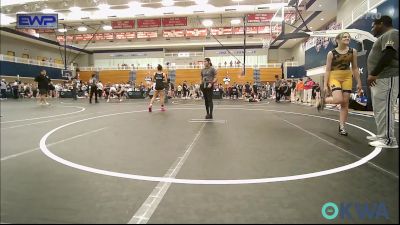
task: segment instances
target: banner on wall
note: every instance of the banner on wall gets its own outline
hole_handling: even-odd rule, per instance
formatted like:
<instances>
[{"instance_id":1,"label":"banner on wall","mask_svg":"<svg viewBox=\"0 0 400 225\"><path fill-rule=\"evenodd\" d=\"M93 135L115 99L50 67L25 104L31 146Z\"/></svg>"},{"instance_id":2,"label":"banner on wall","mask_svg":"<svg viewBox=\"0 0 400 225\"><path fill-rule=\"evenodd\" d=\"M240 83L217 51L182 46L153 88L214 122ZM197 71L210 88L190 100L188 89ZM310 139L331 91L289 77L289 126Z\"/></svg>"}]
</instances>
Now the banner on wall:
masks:
<instances>
[{"instance_id":1,"label":"banner on wall","mask_svg":"<svg viewBox=\"0 0 400 225\"><path fill-rule=\"evenodd\" d=\"M161 18L156 18L158 19L139 19L137 20L138 28L146 28L161 27Z\"/></svg>"},{"instance_id":2,"label":"banner on wall","mask_svg":"<svg viewBox=\"0 0 400 225\"><path fill-rule=\"evenodd\" d=\"M120 40L130 39L134 39L136 37L136 33L134 32L116 32L115 34L114 32L115 39Z\"/></svg>"},{"instance_id":3,"label":"banner on wall","mask_svg":"<svg viewBox=\"0 0 400 225\"><path fill-rule=\"evenodd\" d=\"M237 35L244 34L244 28L242 27L233 27L233 34Z\"/></svg>"},{"instance_id":4,"label":"banner on wall","mask_svg":"<svg viewBox=\"0 0 400 225\"><path fill-rule=\"evenodd\" d=\"M258 27L250 26L251 27L246 27L246 34L257 34L258 30Z\"/></svg>"},{"instance_id":5,"label":"banner on wall","mask_svg":"<svg viewBox=\"0 0 400 225\"><path fill-rule=\"evenodd\" d=\"M206 37L207 35L207 29L205 28L197 28L193 29L187 29L186 32L186 37Z\"/></svg>"},{"instance_id":6,"label":"banner on wall","mask_svg":"<svg viewBox=\"0 0 400 225\"><path fill-rule=\"evenodd\" d=\"M167 27L180 26L187 26L187 17L174 17L172 18L164 18L162 19L162 23L163 27Z\"/></svg>"},{"instance_id":7,"label":"banner on wall","mask_svg":"<svg viewBox=\"0 0 400 225\"><path fill-rule=\"evenodd\" d=\"M269 34L271 30L270 31L270 26L259 26L258 29L258 34Z\"/></svg>"},{"instance_id":8,"label":"banner on wall","mask_svg":"<svg viewBox=\"0 0 400 225\"><path fill-rule=\"evenodd\" d=\"M164 30L163 33L163 37L167 38L170 37L176 37L178 38L185 37L185 30L183 29L175 29L173 30Z\"/></svg>"},{"instance_id":9,"label":"banner on wall","mask_svg":"<svg viewBox=\"0 0 400 225\"><path fill-rule=\"evenodd\" d=\"M113 29L131 29L135 28L135 21L133 20L122 20L118 21L111 21L111 25Z\"/></svg>"},{"instance_id":10,"label":"banner on wall","mask_svg":"<svg viewBox=\"0 0 400 225\"><path fill-rule=\"evenodd\" d=\"M263 23L271 21L272 17L273 17L274 13L260 13L256 14L248 14L247 17L247 22L250 23Z\"/></svg>"},{"instance_id":11,"label":"banner on wall","mask_svg":"<svg viewBox=\"0 0 400 225\"><path fill-rule=\"evenodd\" d=\"M157 31L140 31L138 32L137 33L137 38L141 39L146 38L157 38L158 36L158 35Z\"/></svg>"}]
</instances>

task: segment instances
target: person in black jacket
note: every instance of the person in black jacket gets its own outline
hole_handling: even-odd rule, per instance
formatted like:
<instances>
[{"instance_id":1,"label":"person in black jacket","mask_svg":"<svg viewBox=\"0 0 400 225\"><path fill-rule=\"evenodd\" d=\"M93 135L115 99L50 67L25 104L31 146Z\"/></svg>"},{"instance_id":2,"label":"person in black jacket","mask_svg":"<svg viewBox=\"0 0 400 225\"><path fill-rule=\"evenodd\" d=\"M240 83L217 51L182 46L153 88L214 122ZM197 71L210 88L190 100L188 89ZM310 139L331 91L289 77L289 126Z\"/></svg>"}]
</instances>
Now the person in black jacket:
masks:
<instances>
[{"instance_id":1,"label":"person in black jacket","mask_svg":"<svg viewBox=\"0 0 400 225\"><path fill-rule=\"evenodd\" d=\"M35 78L35 82L38 82L38 86L40 97L40 102L41 106L42 104L49 105L49 104L46 100L47 95L49 90L49 84L51 81L51 80L46 74L46 70L42 70L40 73L40 75Z\"/></svg>"},{"instance_id":2,"label":"person in black jacket","mask_svg":"<svg viewBox=\"0 0 400 225\"><path fill-rule=\"evenodd\" d=\"M98 100L97 95L98 97L97 92L97 84L98 82L96 78L96 74L92 74L92 76L90 80L89 81L90 86L89 97L89 101L91 105L92 103L92 99L94 93L95 99L95 103L99 103Z\"/></svg>"}]
</instances>

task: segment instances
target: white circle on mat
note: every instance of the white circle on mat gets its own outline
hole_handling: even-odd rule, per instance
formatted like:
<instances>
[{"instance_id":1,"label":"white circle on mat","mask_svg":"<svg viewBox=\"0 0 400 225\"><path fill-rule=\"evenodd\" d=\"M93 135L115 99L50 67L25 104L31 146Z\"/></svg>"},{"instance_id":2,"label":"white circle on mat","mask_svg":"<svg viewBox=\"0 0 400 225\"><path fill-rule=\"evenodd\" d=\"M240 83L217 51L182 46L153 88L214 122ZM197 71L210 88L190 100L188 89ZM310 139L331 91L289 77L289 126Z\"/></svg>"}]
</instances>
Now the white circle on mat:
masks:
<instances>
[{"instance_id":1,"label":"white circle on mat","mask_svg":"<svg viewBox=\"0 0 400 225\"><path fill-rule=\"evenodd\" d=\"M106 117L134 113L147 112L147 110L142 110L140 111L131 111L104 115L83 119L65 124L50 131L43 136L40 141L40 148L43 153L52 159L60 163L73 168L92 173L122 178L146 181L161 182L180 184L225 185L250 184L265 183L289 181L318 177L341 172L355 168L366 163L375 157L380 153L382 148L376 147L371 153L355 162L350 164L331 169L311 173L288 176L274 177L267 178L247 179L213 180L191 179L182 179L162 177L139 175L115 172L90 167L78 164L64 159L54 154L47 148L46 143L47 138L56 131L71 125L86 121ZM233 109L251 111L264 111L298 115L324 119L326 120L337 121L337 120L325 117L307 114L274 110L260 109L234 108L219 108L219 110L231 110ZM346 124L359 129L371 135L375 135L372 132L356 125L349 123ZM202 109L204 108L170 108L170 110L195 110Z\"/></svg>"}]
</instances>

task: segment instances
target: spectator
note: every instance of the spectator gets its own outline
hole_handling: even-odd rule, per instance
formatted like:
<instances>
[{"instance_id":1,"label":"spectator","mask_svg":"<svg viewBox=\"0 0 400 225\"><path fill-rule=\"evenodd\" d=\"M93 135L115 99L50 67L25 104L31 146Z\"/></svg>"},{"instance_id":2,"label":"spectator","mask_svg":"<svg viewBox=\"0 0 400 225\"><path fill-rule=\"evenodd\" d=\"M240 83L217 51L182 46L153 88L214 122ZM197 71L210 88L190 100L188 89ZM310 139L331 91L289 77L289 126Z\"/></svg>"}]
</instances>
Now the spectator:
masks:
<instances>
[{"instance_id":1,"label":"spectator","mask_svg":"<svg viewBox=\"0 0 400 225\"><path fill-rule=\"evenodd\" d=\"M6 92L7 88L7 84L5 80L6 79L2 79L0 84L1 96L1 100L6 100L7 98Z\"/></svg>"},{"instance_id":2,"label":"spectator","mask_svg":"<svg viewBox=\"0 0 400 225\"><path fill-rule=\"evenodd\" d=\"M296 99L296 103L300 102L303 103L304 89L304 85L303 80L301 77L300 79L296 86L296 92L297 94Z\"/></svg>"}]
</instances>

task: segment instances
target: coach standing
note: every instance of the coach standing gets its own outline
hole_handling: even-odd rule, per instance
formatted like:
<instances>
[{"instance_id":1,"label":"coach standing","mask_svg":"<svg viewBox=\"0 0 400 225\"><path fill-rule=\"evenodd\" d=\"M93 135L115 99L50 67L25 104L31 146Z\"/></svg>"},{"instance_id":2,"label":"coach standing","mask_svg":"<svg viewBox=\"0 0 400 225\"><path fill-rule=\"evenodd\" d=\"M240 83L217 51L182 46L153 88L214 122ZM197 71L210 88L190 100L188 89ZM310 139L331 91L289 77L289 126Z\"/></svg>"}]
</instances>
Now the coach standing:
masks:
<instances>
[{"instance_id":1,"label":"coach standing","mask_svg":"<svg viewBox=\"0 0 400 225\"><path fill-rule=\"evenodd\" d=\"M369 74L368 77L368 86L371 87L372 102L375 120L377 127L377 136L368 136L367 139L370 140L369 145L376 147L389 148L398 148L394 130L395 125L394 116L394 107L399 91L399 63L398 59L399 47L399 31L392 26L392 19L388 16L382 16L382 17L374 21L372 27L372 34L378 38L374 44L368 57L367 65Z\"/></svg>"}]
</instances>

